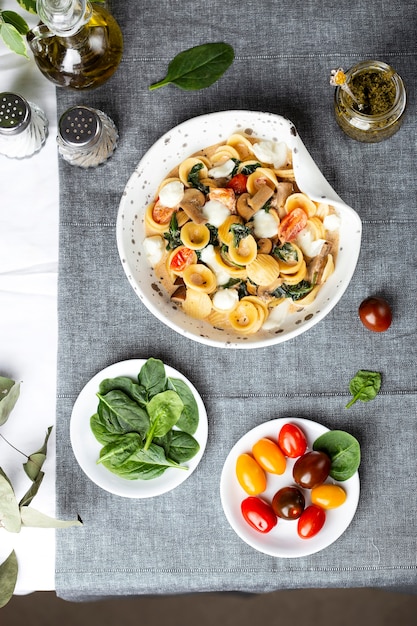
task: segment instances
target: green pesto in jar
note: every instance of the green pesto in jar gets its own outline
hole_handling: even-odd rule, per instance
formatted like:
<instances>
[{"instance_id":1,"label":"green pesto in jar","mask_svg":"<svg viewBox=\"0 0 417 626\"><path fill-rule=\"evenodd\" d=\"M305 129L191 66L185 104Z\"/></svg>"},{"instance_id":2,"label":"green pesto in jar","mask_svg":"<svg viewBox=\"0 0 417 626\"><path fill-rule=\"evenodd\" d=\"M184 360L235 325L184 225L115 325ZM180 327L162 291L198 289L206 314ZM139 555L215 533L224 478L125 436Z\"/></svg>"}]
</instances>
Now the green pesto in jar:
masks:
<instances>
[{"instance_id":1,"label":"green pesto in jar","mask_svg":"<svg viewBox=\"0 0 417 626\"><path fill-rule=\"evenodd\" d=\"M363 106L359 109L358 105L350 99L352 108L366 115L381 115L392 109L396 96L396 88L392 78L394 72L382 73L380 71L371 70L365 71L353 76L349 84L353 94Z\"/></svg>"}]
</instances>

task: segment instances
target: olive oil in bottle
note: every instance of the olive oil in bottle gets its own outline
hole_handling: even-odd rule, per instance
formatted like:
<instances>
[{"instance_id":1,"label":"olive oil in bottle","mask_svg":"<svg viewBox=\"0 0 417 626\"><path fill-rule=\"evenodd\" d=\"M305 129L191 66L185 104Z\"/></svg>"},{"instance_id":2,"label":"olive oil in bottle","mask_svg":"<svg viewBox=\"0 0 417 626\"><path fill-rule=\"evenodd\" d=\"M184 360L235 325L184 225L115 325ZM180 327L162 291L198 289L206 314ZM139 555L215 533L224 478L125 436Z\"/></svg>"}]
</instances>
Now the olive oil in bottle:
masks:
<instances>
[{"instance_id":1,"label":"olive oil in bottle","mask_svg":"<svg viewBox=\"0 0 417 626\"><path fill-rule=\"evenodd\" d=\"M58 86L79 90L90 89L100 86L112 76L120 63L123 51L123 37L118 23L105 8L88 0L37 0L37 11L41 21L40 25L28 32L27 39L37 65L44 76Z\"/></svg>"}]
</instances>

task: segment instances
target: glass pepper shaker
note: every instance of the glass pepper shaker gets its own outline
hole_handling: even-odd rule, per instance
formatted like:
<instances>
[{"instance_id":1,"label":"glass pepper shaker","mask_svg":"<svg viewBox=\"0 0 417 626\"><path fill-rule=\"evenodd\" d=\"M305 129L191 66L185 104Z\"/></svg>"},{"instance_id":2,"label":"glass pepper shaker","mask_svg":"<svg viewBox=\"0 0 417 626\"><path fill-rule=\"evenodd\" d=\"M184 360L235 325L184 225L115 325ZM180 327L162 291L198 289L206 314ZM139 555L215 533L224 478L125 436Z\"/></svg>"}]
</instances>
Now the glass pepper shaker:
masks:
<instances>
[{"instance_id":1,"label":"glass pepper shaker","mask_svg":"<svg viewBox=\"0 0 417 626\"><path fill-rule=\"evenodd\" d=\"M10 92L2 92L0 95L0 153L10 158L23 158L30 157L41 149L45 142L48 134L48 121L44 112L35 104L29 102L20 95Z\"/></svg>"},{"instance_id":2,"label":"glass pepper shaker","mask_svg":"<svg viewBox=\"0 0 417 626\"><path fill-rule=\"evenodd\" d=\"M113 121L102 111L85 106L75 106L67 110L61 117L59 122L57 139L58 151L62 158L72 165L84 168L93 168L105 162L113 153L117 145L118 137L118 131Z\"/></svg>"}]
</instances>

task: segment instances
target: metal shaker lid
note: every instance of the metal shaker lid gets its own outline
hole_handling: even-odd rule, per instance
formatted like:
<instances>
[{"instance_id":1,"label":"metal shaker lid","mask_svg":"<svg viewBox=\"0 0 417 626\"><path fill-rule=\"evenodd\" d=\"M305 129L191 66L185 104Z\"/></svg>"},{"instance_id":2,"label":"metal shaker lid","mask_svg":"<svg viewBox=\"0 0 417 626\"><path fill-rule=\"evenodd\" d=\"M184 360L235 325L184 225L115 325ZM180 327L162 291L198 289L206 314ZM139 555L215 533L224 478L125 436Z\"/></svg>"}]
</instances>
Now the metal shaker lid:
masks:
<instances>
[{"instance_id":1,"label":"metal shaker lid","mask_svg":"<svg viewBox=\"0 0 417 626\"><path fill-rule=\"evenodd\" d=\"M84 149L89 148L96 144L101 135L102 123L100 118L94 109L84 106L77 106L69 109L61 116L58 127L59 134L62 140L68 147L72 147L80 149Z\"/></svg>"},{"instance_id":2,"label":"metal shaker lid","mask_svg":"<svg viewBox=\"0 0 417 626\"><path fill-rule=\"evenodd\" d=\"M9 136L18 134L27 128L30 122L31 116L31 109L27 101L20 95L9 92L2 92L0 95L0 134Z\"/></svg>"}]
</instances>

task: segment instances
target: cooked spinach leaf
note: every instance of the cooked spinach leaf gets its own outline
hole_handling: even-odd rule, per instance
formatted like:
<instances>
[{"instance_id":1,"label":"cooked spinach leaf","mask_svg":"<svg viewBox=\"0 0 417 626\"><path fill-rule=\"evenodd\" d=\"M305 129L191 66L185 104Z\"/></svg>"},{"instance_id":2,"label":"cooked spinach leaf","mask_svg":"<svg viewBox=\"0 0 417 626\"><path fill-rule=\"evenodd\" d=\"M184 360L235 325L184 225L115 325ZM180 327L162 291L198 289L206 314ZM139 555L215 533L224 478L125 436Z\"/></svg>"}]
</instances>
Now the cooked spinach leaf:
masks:
<instances>
[{"instance_id":1,"label":"cooked spinach leaf","mask_svg":"<svg viewBox=\"0 0 417 626\"><path fill-rule=\"evenodd\" d=\"M309 282L305 280L303 280L298 283L294 285L283 284L275 289L272 293L275 297L282 297L291 298L294 302L304 297L313 289L313 285Z\"/></svg>"},{"instance_id":2,"label":"cooked spinach leaf","mask_svg":"<svg viewBox=\"0 0 417 626\"><path fill-rule=\"evenodd\" d=\"M207 194L209 191L209 187L200 182L199 173L203 167L203 163L196 163L190 170L188 175L187 180L190 186L200 191L204 194Z\"/></svg>"},{"instance_id":3,"label":"cooked spinach leaf","mask_svg":"<svg viewBox=\"0 0 417 626\"><path fill-rule=\"evenodd\" d=\"M276 246L273 248L272 255L281 260L288 263L294 262L298 262L298 254L295 247L291 243L287 242L280 246Z\"/></svg>"},{"instance_id":4,"label":"cooked spinach leaf","mask_svg":"<svg viewBox=\"0 0 417 626\"><path fill-rule=\"evenodd\" d=\"M233 235L233 245L237 248L242 240L252 234L252 230L248 226L241 224L236 223L231 225L229 230Z\"/></svg>"},{"instance_id":5,"label":"cooked spinach leaf","mask_svg":"<svg viewBox=\"0 0 417 626\"><path fill-rule=\"evenodd\" d=\"M181 233L179 226L175 211L171 218L169 226L169 231L165 232L163 235L167 242L166 249L168 250L172 250L182 245Z\"/></svg>"}]
</instances>

